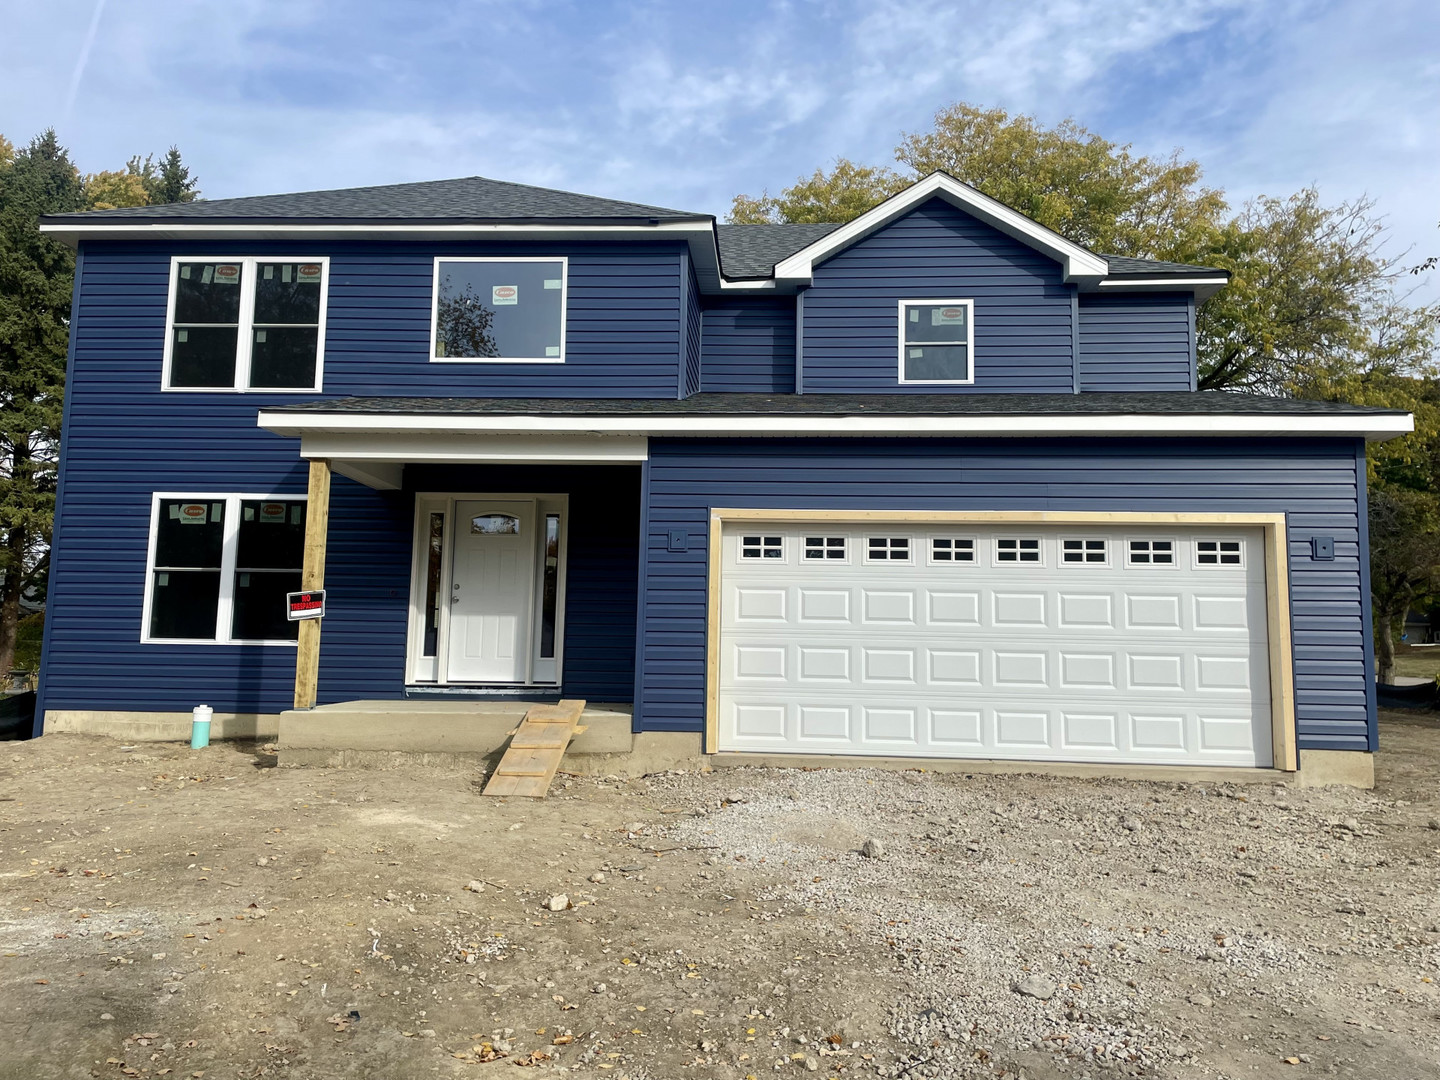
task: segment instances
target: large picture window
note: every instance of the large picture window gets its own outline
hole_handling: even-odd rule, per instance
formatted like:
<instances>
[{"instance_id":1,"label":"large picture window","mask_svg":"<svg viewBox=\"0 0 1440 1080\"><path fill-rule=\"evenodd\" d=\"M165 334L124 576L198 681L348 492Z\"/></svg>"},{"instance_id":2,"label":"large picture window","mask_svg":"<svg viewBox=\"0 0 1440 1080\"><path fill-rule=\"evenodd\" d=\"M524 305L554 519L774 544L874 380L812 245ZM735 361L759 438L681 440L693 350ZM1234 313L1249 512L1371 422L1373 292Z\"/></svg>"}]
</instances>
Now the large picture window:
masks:
<instances>
[{"instance_id":1,"label":"large picture window","mask_svg":"<svg viewBox=\"0 0 1440 1080\"><path fill-rule=\"evenodd\" d=\"M563 258L439 258L435 259L431 357L438 362L500 362L563 363L565 358L565 322L567 287L567 260Z\"/></svg>"},{"instance_id":2,"label":"large picture window","mask_svg":"<svg viewBox=\"0 0 1440 1080\"><path fill-rule=\"evenodd\" d=\"M306 508L303 496L268 497L230 494L190 495L160 494L154 497L143 640L231 643L248 642L282 643L296 640L298 625L286 619L285 593L300 590Z\"/></svg>"},{"instance_id":3,"label":"large picture window","mask_svg":"<svg viewBox=\"0 0 1440 1080\"><path fill-rule=\"evenodd\" d=\"M318 390L321 385L321 363L328 278L327 259L218 258L172 258L168 333L164 362L164 388L174 390Z\"/></svg>"},{"instance_id":4,"label":"large picture window","mask_svg":"<svg viewBox=\"0 0 1440 1080\"><path fill-rule=\"evenodd\" d=\"M973 384L973 300L903 300L899 302L899 383L904 384Z\"/></svg>"}]
</instances>

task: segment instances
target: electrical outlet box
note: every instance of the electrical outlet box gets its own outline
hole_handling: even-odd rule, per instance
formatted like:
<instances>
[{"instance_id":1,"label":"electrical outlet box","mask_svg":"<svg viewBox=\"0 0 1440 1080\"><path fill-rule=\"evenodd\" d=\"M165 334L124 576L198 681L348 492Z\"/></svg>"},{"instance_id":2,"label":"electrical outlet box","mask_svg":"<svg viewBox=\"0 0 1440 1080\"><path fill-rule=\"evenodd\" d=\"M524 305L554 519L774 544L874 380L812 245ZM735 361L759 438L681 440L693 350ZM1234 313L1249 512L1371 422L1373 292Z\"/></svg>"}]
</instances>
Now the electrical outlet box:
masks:
<instances>
[{"instance_id":1,"label":"electrical outlet box","mask_svg":"<svg viewBox=\"0 0 1440 1080\"><path fill-rule=\"evenodd\" d=\"M689 537L687 531L678 529L671 529L668 533L668 551L673 552L685 552L689 550Z\"/></svg>"},{"instance_id":2,"label":"electrical outlet box","mask_svg":"<svg viewBox=\"0 0 1440 1080\"><path fill-rule=\"evenodd\" d=\"M1332 561L1334 557L1334 538L1329 536L1311 536L1312 559L1318 561Z\"/></svg>"}]
</instances>

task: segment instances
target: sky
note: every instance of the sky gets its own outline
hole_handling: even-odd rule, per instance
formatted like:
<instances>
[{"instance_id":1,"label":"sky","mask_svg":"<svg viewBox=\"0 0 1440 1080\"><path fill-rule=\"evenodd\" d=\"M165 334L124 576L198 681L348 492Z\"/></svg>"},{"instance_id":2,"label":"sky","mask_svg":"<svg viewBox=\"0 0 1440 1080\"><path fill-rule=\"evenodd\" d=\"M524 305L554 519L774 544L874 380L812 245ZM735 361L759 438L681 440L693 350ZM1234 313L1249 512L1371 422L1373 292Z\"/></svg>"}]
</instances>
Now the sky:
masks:
<instances>
[{"instance_id":1,"label":"sky","mask_svg":"<svg viewBox=\"0 0 1440 1080\"><path fill-rule=\"evenodd\" d=\"M837 158L889 164L902 133L925 131L937 110L958 100L1032 114L1047 125L1068 117L1141 153L1194 156L1236 205L1258 194L1286 195L1312 183L1330 203L1369 195L1390 224L1393 254L1440 255L1440 5L1432 0L790 0L649 0L188 0L0 0L0 132L18 144L52 125L83 171L120 167L128 157L178 145L209 198L481 175L725 216L734 194L777 190ZM1440 299L1440 275L1422 288Z\"/></svg>"}]
</instances>

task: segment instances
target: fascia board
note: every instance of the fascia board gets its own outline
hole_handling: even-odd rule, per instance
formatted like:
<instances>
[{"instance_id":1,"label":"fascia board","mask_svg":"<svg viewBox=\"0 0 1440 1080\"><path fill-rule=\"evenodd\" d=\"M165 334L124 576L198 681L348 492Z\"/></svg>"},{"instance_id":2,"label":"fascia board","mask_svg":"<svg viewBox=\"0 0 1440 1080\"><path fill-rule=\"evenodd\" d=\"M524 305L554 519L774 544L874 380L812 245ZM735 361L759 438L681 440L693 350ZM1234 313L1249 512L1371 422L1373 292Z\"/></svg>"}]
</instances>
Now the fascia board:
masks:
<instances>
[{"instance_id":1,"label":"fascia board","mask_svg":"<svg viewBox=\"0 0 1440 1080\"><path fill-rule=\"evenodd\" d=\"M1233 437L1362 437L1370 441L1384 441L1413 431L1413 417L1409 414L1313 415L1199 415L1169 414L977 416L811 416L793 415L745 416L579 416L308 413L260 410L257 425L278 435L297 436L348 433L461 433L477 435L607 435L693 437L729 436L734 437L1037 437L1210 436Z\"/></svg>"}]
</instances>

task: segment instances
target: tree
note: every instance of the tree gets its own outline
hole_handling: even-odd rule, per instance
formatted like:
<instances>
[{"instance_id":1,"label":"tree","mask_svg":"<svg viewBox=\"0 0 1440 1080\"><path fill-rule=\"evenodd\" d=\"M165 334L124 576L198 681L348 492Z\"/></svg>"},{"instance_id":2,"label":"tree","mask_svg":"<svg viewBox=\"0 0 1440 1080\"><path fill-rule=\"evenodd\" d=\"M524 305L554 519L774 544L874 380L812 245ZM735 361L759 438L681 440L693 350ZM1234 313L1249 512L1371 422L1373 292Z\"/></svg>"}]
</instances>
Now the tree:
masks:
<instances>
[{"instance_id":1,"label":"tree","mask_svg":"<svg viewBox=\"0 0 1440 1080\"><path fill-rule=\"evenodd\" d=\"M739 195L734 198L728 221L739 224L771 224L789 222L827 223L849 221L911 184L912 179L885 167L861 166L841 157L828 174L818 168L810 178L801 178L778 197L764 192L758 197Z\"/></svg>"},{"instance_id":2,"label":"tree","mask_svg":"<svg viewBox=\"0 0 1440 1080\"><path fill-rule=\"evenodd\" d=\"M128 160L125 169L93 173L86 176L85 185L89 209L109 209L192 201L198 197L197 180L191 177L190 170L184 165L178 148L172 146L158 166L151 154L142 159L137 155Z\"/></svg>"},{"instance_id":3,"label":"tree","mask_svg":"<svg viewBox=\"0 0 1440 1080\"><path fill-rule=\"evenodd\" d=\"M1394 673L1394 633L1416 601L1434 592L1440 567L1440 506L1433 494L1397 488L1372 491L1369 506L1372 595L1374 610L1379 682L1392 682Z\"/></svg>"},{"instance_id":4,"label":"tree","mask_svg":"<svg viewBox=\"0 0 1440 1080\"><path fill-rule=\"evenodd\" d=\"M0 674L13 667L21 597L41 569L53 522L57 460L74 260L71 250L38 232L36 220L40 214L81 210L85 205L81 178L52 129L37 137L0 169L0 532Z\"/></svg>"}]
</instances>

